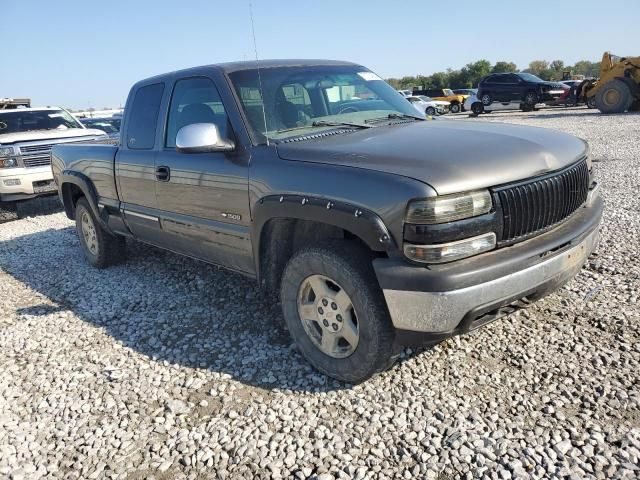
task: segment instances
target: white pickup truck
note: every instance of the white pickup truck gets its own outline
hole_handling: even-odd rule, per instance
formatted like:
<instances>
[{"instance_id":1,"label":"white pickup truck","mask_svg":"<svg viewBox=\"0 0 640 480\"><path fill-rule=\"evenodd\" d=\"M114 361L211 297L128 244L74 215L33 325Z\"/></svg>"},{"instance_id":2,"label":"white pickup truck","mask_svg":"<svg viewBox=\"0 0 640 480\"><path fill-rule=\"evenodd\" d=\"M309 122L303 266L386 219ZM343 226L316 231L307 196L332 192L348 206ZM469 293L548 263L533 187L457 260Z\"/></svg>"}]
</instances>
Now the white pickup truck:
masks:
<instances>
[{"instance_id":1,"label":"white pickup truck","mask_svg":"<svg viewBox=\"0 0 640 480\"><path fill-rule=\"evenodd\" d=\"M34 198L38 196L56 194L57 188L54 182L51 167L51 149L54 144L85 141L106 138L105 133L101 130L85 128L76 118L64 109L47 107L48 108L21 108L0 110L0 221L17 218L17 202Z\"/></svg>"}]
</instances>

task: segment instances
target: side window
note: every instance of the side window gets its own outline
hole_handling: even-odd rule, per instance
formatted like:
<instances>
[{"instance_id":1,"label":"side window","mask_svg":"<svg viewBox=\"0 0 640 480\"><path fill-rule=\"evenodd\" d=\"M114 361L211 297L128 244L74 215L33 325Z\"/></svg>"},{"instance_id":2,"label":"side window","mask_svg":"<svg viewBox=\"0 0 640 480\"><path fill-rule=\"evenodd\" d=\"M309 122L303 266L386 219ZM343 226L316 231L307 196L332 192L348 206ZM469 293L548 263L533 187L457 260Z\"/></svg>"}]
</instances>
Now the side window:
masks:
<instances>
[{"instance_id":1,"label":"side window","mask_svg":"<svg viewBox=\"0 0 640 480\"><path fill-rule=\"evenodd\" d=\"M159 110L165 84L159 83L142 87L138 89L135 95L132 107L132 112L127 124L127 144L128 148L138 150L153 149L155 142L155 135Z\"/></svg>"},{"instance_id":2,"label":"side window","mask_svg":"<svg viewBox=\"0 0 640 480\"><path fill-rule=\"evenodd\" d=\"M229 138L231 133L227 115L221 100L219 93L212 80L205 77L194 77L178 80L175 84L168 113L165 143L166 147L172 148L176 147L176 137L179 130L184 126L196 123L211 123L216 124L223 138Z\"/></svg>"}]
</instances>

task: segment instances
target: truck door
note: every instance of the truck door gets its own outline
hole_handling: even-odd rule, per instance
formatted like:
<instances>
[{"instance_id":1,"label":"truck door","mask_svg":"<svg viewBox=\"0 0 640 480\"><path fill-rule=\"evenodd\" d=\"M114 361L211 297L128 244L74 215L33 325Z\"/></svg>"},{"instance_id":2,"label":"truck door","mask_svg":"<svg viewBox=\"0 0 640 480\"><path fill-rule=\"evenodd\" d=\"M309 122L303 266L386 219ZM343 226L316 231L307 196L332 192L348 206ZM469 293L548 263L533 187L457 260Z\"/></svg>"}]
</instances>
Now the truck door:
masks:
<instances>
[{"instance_id":1,"label":"truck door","mask_svg":"<svg viewBox=\"0 0 640 480\"><path fill-rule=\"evenodd\" d=\"M159 220L155 211L157 207L155 188L156 181L155 158L157 154L156 139L160 107L165 87L162 82L139 87L127 105L124 132L116 158L116 174L119 196L122 202L127 225L136 238L153 243L153 239L158 235L160 228Z\"/></svg>"},{"instance_id":2,"label":"truck door","mask_svg":"<svg viewBox=\"0 0 640 480\"><path fill-rule=\"evenodd\" d=\"M157 180L155 187L162 231L162 241L165 247L240 271L254 272L250 236L250 216L248 196L248 153L238 146L231 152L195 153L181 153L176 150L176 135L182 127L196 123L214 123L218 128L222 137L230 139L238 144L225 107L213 79L205 76L176 79L169 104L164 145L156 159L156 170L165 172L165 178Z\"/></svg>"}]
</instances>

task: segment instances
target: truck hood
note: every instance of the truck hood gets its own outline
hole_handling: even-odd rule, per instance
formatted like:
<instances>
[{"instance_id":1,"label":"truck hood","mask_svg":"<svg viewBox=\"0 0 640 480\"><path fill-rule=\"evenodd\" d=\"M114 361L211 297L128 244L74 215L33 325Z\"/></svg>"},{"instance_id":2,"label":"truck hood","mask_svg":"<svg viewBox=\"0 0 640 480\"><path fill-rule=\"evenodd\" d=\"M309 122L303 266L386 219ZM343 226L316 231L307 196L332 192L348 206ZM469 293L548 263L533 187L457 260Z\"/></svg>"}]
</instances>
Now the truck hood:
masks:
<instances>
[{"instance_id":1,"label":"truck hood","mask_svg":"<svg viewBox=\"0 0 640 480\"><path fill-rule=\"evenodd\" d=\"M50 140L71 138L87 136L97 136L106 135L103 131L96 129L90 129L72 128L74 129L58 130L39 130L4 134L0 135L0 145L6 145L21 142L28 142L42 140Z\"/></svg>"},{"instance_id":2,"label":"truck hood","mask_svg":"<svg viewBox=\"0 0 640 480\"><path fill-rule=\"evenodd\" d=\"M452 120L437 120L372 128L341 135L333 135L316 139L277 144L278 155L285 160L314 162L373 170L409 177L431 185L441 195L494 186L520 180L562 168L574 162L586 154L587 144L579 138L547 129L503 124L477 123Z\"/></svg>"}]
</instances>

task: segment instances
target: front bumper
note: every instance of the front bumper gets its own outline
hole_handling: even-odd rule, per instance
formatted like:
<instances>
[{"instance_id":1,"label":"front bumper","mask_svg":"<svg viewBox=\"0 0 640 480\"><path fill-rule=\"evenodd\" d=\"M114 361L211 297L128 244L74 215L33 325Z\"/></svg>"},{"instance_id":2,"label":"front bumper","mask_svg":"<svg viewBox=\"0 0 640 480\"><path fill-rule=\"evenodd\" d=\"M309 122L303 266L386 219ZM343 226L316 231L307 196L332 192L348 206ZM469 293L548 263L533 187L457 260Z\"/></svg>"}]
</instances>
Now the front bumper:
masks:
<instances>
[{"instance_id":1,"label":"front bumper","mask_svg":"<svg viewBox=\"0 0 640 480\"><path fill-rule=\"evenodd\" d=\"M0 201L19 201L37 197L37 196L55 194L57 191L53 182L53 174L50 165L45 166L28 168L14 168L0 169Z\"/></svg>"},{"instance_id":2,"label":"front bumper","mask_svg":"<svg viewBox=\"0 0 640 480\"><path fill-rule=\"evenodd\" d=\"M563 285L578 273L590 254L596 249L599 239L599 225L603 209L601 197L597 197L561 225L551 231L523 242L452 263L426 267L410 265L402 259L383 258L374 260L373 265L384 295L394 327L400 331L421 332L426 334L427 339L439 339L474 329L510 312L514 308L505 308L523 299L528 302L538 299Z\"/></svg>"}]
</instances>

